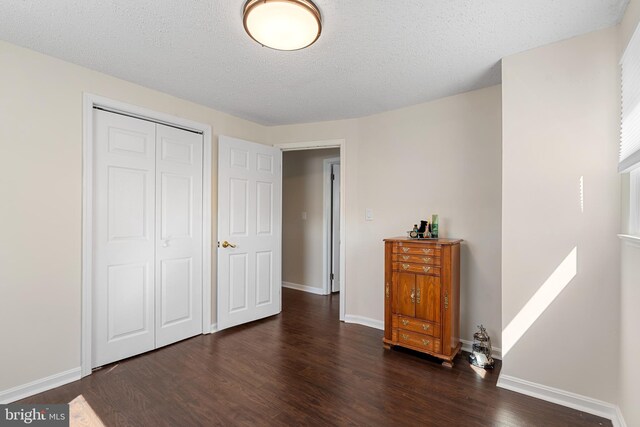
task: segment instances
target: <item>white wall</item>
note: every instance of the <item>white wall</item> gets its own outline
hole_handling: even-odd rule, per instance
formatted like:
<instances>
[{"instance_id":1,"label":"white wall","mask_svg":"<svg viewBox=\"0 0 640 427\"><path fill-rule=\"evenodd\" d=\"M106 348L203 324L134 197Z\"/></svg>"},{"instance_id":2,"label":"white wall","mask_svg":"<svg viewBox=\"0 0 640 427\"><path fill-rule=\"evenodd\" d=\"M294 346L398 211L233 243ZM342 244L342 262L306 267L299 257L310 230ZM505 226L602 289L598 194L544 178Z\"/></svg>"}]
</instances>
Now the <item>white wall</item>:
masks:
<instances>
[{"instance_id":1,"label":"white wall","mask_svg":"<svg viewBox=\"0 0 640 427\"><path fill-rule=\"evenodd\" d=\"M324 159L340 157L340 149L323 149L317 150L288 151L283 153L283 268L282 275L282 281L323 290L323 273L324 239L323 232L324 210ZM302 219L302 212L306 212L306 219Z\"/></svg>"},{"instance_id":2,"label":"white wall","mask_svg":"<svg viewBox=\"0 0 640 427\"><path fill-rule=\"evenodd\" d=\"M0 41L0 172L0 196L3 204L0 210L0 335L2 343L0 354L0 391L77 367L80 362L82 156L82 97L84 91L181 117L210 124L213 128L213 212L217 210L217 135L224 134L260 142L267 133L264 127L164 94ZM212 290L212 316L215 320L215 289ZM215 214L212 226L213 242L217 235ZM214 250L213 275L214 281L216 276Z\"/></svg>"},{"instance_id":3,"label":"white wall","mask_svg":"<svg viewBox=\"0 0 640 427\"><path fill-rule=\"evenodd\" d=\"M398 110L359 119L274 127L269 129L272 143L281 143L344 138L346 142L346 161L342 168L346 189L346 314L361 316L381 322L383 318L383 285L384 263L383 238L403 235L418 221L438 212L443 236L465 238L461 256L461 330L462 338L471 340L477 324L484 323L492 337L496 346L500 346L501 321L500 317L501 129L501 86L488 88ZM373 208L374 221L364 221L365 208Z\"/></svg>"},{"instance_id":4,"label":"white wall","mask_svg":"<svg viewBox=\"0 0 640 427\"><path fill-rule=\"evenodd\" d=\"M506 329L543 284L565 259L571 265L569 254L577 247L577 273L555 300L536 305L545 309L503 358L503 374L613 403L617 402L617 362L619 355L619 243L616 236L619 226L620 181L617 172L617 143L620 99L617 61L618 28L612 28L503 58L503 119L502 327ZM580 176L584 184L583 211L581 207ZM508 344L507 337L503 335L503 344Z\"/></svg>"}]
</instances>

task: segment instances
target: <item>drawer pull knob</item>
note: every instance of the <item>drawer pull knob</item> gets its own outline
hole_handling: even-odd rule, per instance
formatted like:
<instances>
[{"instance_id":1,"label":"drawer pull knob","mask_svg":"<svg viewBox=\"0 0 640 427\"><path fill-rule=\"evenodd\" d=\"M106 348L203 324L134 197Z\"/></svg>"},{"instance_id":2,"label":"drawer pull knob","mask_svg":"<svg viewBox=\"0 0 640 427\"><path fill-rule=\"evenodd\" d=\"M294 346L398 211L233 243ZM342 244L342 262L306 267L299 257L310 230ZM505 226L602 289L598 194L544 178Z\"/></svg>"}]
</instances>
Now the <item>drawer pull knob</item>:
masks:
<instances>
[{"instance_id":1,"label":"drawer pull knob","mask_svg":"<svg viewBox=\"0 0 640 427\"><path fill-rule=\"evenodd\" d=\"M405 327L406 326L409 324L409 321L405 319L402 319L402 323Z\"/></svg>"},{"instance_id":2,"label":"drawer pull knob","mask_svg":"<svg viewBox=\"0 0 640 427\"><path fill-rule=\"evenodd\" d=\"M415 291L412 289L410 296L411 302L414 303L415 301Z\"/></svg>"},{"instance_id":3,"label":"drawer pull knob","mask_svg":"<svg viewBox=\"0 0 640 427\"><path fill-rule=\"evenodd\" d=\"M428 346L430 344L430 340L423 339L423 341L422 339L423 345Z\"/></svg>"},{"instance_id":4,"label":"drawer pull knob","mask_svg":"<svg viewBox=\"0 0 640 427\"><path fill-rule=\"evenodd\" d=\"M419 287L417 290L417 298L416 302L417 304L421 304L421 290Z\"/></svg>"},{"instance_id":5,"label":"drawer pull knob","mask_svg":"<svg viewBox=\"0 0 640 427\"><path fill-rule=\"evenodd\" d=\"M431 249L423 249L423 252L427 255L431 255L433 252L433 250Z\"/></svg>"},{"instance_id":6,"label":"drawer pull knob","mask_svg":"<svg viewBox=\"0 0 640 427\"><path fill-rule=\"evenodd\" d=\"M428 324L423 324L423 328L426 332L427 331L430 329L430 325Z\"/></svg>"},{"instance_id":7,"label":"drawer pull knob","mask_svg":"<svg viewBox=\"0 0 640 427\"><path fill-rule=\"evenodd\" d=\"M426 273L430 271L431 269L431 267L424 266L423 269L424 272Z\"/></svg>"},{"instance_id":8,"label":"drawer pull knob","mask_svg":"<svg viewBox=\"0 0 640 427\"><path fill-rule=\"evenodd\" d=\"M410 257L407 255L402 255L402 259L405 261L409 260Z\"/></svg>"},{"instance_id":9,"label":"drawer pull knob","mask_svg":"<svg viewBox=\"0 0 640 427\"><path fill-rule=\"evenodd\" d=\"M425 263L429 263L431 260L432 259L428 257L424 257L423 260Z\"/></svg>"},{"instance_id":10,"label":"drawer pull knob","mask_svg":"<svg viewBox=\"0 0 640 427\"><path fill-rule=\"evenodd\" d=\"M402 248L402 249L404 253L407 253L409 250L409 248L405 247Z\"/></svg>"},{"instance_id":11,"label":"drawer pull knob","mask_svg":"<svg viewBox=\"0 0 640 427\"><path fill-rule=\"evenodd\" d=\"M408 264L402 264L402 268L405 270L409 269L410 265Z\"/></svg>"},{"instance_id":12,"label":"drawer pull knob","mask_svg":"<svg viewBox=\"0 0 640 427\"><path fill-rule=\"evenodd\" d=\"M408 340L409 339L409 335L405 334L401 334L401 336L404 340Z\"/></svg>"}]
</instances>

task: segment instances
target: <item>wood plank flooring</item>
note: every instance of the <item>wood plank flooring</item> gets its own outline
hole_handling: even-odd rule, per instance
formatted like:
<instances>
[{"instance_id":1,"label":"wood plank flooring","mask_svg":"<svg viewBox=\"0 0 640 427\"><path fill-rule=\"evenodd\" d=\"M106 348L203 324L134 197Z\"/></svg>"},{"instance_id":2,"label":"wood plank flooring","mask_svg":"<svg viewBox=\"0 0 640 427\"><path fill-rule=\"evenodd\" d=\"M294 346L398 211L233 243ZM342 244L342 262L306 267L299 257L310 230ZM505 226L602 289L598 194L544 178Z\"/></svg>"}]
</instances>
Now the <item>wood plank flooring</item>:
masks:
<instances>
[{"instance_id":1,"label":"wood plank flooring","mask_svg":"<svg viewBox=\"0 0 640 427\"><path fill-rule=\"evenodd\" d=\"M612 425L607 420L495 387L501 363L483 378L468 365L463 356L459 356L453 369L443 368L437 360L405 350L385 351L382 346L382 331L338 321L339 297L315 295L283 288L283 314L211 335L199 336L149 353L106 366L81 380L26 399L20 403L66 403L81 395L107 426L316 425L414 426L419 425L448 426L593 426Z\"/></svg>"}]
</instances>

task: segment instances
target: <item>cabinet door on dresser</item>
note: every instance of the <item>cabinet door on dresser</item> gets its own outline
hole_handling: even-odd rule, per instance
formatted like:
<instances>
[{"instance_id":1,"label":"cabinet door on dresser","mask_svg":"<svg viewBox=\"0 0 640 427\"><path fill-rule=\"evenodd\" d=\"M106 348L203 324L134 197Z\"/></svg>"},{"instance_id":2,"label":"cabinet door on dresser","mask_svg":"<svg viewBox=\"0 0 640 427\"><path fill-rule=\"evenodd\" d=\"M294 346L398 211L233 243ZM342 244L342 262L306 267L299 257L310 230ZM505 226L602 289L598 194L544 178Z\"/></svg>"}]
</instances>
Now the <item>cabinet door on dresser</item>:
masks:
<instances>
[{"instance_id":1,"label":"cabinet door on dresser","mask_svg":"<svg viewBox=\"0 0 640 427\"><path fill-rule=\"evenodd\" d=\"M415 317L435 323L441 323L441 288L440 277L427 275L416 275L415 279L416 285L416 294Z\"/></svg>"},{"instance_id":2,"label":"cabinet door on dresser","mask_svg":"<svg viewBox=\"0 0 640 427\"><path fill-rule=\"evenodd\" d=\"M397 287L396 296L397 294L397 312L402 315L411 317L415 317L416 309L415 305L416 283L416 275L412 273L395 272L393 280Z\"/></svg>"},{"instance_id":3,"label":"cabinet door on dresser","mask_svg":"<svg viewBox=\"0 0 640 427\"><path fill-rule=\"evenodd\" d=\"M436 323L440 323L440 301L441 293L440 278L436 276L402 272L398 272L394 274L393 282L397 284L397 313L403 316L412 317Z\"/></svg>"}]
</instances>

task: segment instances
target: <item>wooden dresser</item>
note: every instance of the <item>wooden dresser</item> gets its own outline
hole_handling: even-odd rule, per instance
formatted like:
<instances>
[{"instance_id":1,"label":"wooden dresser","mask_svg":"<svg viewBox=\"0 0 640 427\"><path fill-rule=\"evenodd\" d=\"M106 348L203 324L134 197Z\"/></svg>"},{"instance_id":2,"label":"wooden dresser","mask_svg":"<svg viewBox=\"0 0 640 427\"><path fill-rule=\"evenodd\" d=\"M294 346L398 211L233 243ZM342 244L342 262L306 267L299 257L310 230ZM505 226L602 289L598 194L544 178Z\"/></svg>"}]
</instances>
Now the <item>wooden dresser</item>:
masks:
<instances>
[{"instance_id":1,"label":"wooden dresser","mask_svg":"<svg viewBox=\"0 0 640 427\"><path fill-rule=\"evenodd\" d=\"M419 240L400 237L385 239L385 287L384 291L385 311L384 347L389 349L393 346L401 346L432 355L443 360L443 366L453 367L453 360L461 346L459 339L460 244L463 240L455 239L435 239Z\"/></svg>"}]
</instances>

